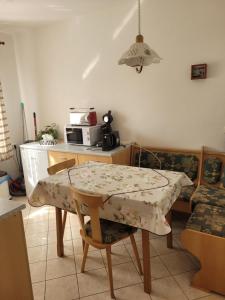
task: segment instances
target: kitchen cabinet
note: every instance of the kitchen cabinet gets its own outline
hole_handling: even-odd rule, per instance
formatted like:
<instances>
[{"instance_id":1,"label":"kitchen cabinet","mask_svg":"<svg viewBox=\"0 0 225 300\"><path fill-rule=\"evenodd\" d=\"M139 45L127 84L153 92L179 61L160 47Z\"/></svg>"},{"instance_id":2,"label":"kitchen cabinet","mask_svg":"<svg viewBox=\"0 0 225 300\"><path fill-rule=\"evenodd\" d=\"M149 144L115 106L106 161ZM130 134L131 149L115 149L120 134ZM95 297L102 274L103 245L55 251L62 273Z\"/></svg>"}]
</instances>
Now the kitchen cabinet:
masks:
<instances>
[{"instance_id":1,"label":"kitchen cabinet","mask_svg":"<svg viewBox=\"0 0 225 300\"><path fill-rule=\"evenodd\" d=\"M77 163L77 155L74 153L62 152L52 151L48 151L48 156L49 166L51 166L58 163L62 162L66 160L73 159L75 159L76 165Z\"/></svg>"},{"instance_id":2,"label":"kitchen cabinet","mask_svg":"<svg viewBox=\"0 0 225 300\"><path fill-rule=\"evenodd\" d=\"M48 156L47 151L43 150L31 149L21 148L21 155L23 168L25 183L27 196L29 196L32 192L38 181L41 179L48 177L48 174L47 169L49 164L48 163Z\"/></svg>"},{"instance_id":3,"label":"kitchen cabinet","mask_svg":"<svg viewBox=\"0 0 225 300\"><path fill-rule=\"evenodd\" d=\"M25 236L21 209L25 208L24 204L19 204L9 200L4 199L0 199L0 248L1 246L0 255L0 272L1 276L0 285L0 300L34 300L33 296L30 272L29 267Z\"/></svg>"},{"instance_id":4,"label":"kitchen cabinet","mask_svg":"<svg viewBox=\"0 0 225 300\"><path fill-rule=\"evenodd\" d=\"M76 162L76 165L79 165L85 162L90 161L94 161L106 163L114 163L124 165L129 165L130 163L130 147L127 148L121 149L120 150L122 151L112 153L112 155L107 155L107 152L102 152L101 155L91 154L90 153L86 154L56 151L48 151L49 164L50 166L55 164L69 159L74 158Z\"/></svg>"}]
</instances>

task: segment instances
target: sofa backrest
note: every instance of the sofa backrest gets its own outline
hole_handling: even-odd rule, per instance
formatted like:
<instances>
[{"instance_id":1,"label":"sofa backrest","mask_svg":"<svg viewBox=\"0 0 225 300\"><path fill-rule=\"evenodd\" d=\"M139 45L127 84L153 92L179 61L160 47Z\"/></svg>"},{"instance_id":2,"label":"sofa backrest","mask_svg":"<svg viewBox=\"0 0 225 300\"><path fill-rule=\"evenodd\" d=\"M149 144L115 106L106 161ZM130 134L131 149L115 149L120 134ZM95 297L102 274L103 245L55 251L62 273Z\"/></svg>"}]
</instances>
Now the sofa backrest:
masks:
<instances>
[{"instance_id":1,"label":"sofa backrest","mask_svg":"<svg viewBox=\"0 0 225 300\"><path fill-rule=\"evenodd\" d=\"M134 166L139 166L140 161L140 167L151 168L156 169L160 169L161 164L161 169L173 171L183 172L187 174L192 181L197 181L199 172L200 151L196 151L173 149L165 149L161 148L157 149L148 147L144 147L140 153L140 148L136 146L133 147L132 164ZM153 152L152 154L145 150L149 150Z\"/></svg>"},{"instance_id":2,"label":"sofa backrest","mask_svg":"<svg viewBox=\"0 0 225 300\"><path fill-rule=\"evenodd\" d=\"M209 150L205 147L203 147L202 150L202 157L200 175L200 184L212 185L217 186L221 186L225 187L225 153L216 151Z\"/></svg>"}]
</instances>

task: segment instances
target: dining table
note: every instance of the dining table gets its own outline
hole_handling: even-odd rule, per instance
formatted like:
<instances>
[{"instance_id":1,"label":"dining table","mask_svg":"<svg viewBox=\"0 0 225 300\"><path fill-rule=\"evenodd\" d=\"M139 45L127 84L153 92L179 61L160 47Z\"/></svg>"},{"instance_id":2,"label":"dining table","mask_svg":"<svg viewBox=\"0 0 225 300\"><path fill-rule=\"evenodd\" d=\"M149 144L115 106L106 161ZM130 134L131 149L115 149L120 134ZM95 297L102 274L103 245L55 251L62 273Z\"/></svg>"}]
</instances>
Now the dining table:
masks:
<instances>
[{"instance_id":1,"label":"dining table","mask_svg":"<svg viewBox=\"0 0 225 300\"><path fill-rule=\"evenodd\" d=\"M129 166L103 163L90 161L58 173L41 180L37 184L29 198L30 205L37 207L44 205L50 205L56 207L58 212L57 219L57 242L58 256L63 256L63 227L62 210L74 213L76 214L75 201L71 195L71 185L83 192L94 194L101 194L104 200L104 206L99 212L101 218L125 224L139 228L142 232L142 239L144 282L144 290L147 294L151 292L151 272L150 257L149 232L162 236L167 235L168 239L167 245L172 248L171 213L171 208L179 196L182 187L194 184L185 173L163 170L159 170ZM81 209L84 215L88 215L87 209L84 205Z\"/></svg>"}]
</instances>

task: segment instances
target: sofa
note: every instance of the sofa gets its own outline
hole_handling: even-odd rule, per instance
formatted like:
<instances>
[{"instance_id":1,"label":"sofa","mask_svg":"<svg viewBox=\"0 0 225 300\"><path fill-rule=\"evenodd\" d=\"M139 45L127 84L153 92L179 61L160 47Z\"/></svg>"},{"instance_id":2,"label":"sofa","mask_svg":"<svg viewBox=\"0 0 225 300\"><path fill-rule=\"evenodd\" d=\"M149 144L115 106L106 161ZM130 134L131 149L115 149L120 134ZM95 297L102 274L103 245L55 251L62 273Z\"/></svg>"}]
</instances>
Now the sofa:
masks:
<instances>
[{"instance_id":1,"label":"sofa","mask_svg":"<svg viewBox=\"0 0 225 300\"><path fill-rule=\"evenodd\" d=\"M145 168L161 169L175 171L179 172L183 172L194 182L193 186L183 187L181 191L180 196L174 204L172 209L175 211L187 213L191 214L191 203L190 201L199 181L200 171L201 151L195 150L188 150L160 148L146 147L140 150L140 147L136 145L132 146L131 164L134 166L139 166ZM153 154L148 152L150 150Z\"/></svg>"},{"instance_id":2,"label":"sofa","mask_svg":"<svg viewBox=\"0 0 225 300\"><path fill-rule=\"evenodd\" d=\"M181 236L181 241L184 248L200 260L201 267L199 271L195 274L192 280L192 285L203 290L212 291L225 295L225 198L225 153L210 150L205 147L198 151L146 147L140 151L140 147L134 145L132 149L131 165L147 168L162 169L181 172L185 172L193 182L193 186L183 188L179 197L172 207L173 210L190 214L186 227ZM149 150L154 154L148 153Z\"/></svg>"},{"instance_id":3,"label":"sofa","mask_svg":"<svg viewBox=\"0 0 225 300\"><path fill-rule=\"evenodd\" d=\"M201 157L201 162L199 183L191 198L191 203L192 213L187 223L186 227L181 236L181 241L185 249L192 253L196 257L199 259L202 268L195 274L192 281L192 285L198 288L219 293L225 296L225 211L225 153L221 153L213 151L209 151L203 147ZM213 277L209 275L213 273Z\"/></svg>"}]
</instances>

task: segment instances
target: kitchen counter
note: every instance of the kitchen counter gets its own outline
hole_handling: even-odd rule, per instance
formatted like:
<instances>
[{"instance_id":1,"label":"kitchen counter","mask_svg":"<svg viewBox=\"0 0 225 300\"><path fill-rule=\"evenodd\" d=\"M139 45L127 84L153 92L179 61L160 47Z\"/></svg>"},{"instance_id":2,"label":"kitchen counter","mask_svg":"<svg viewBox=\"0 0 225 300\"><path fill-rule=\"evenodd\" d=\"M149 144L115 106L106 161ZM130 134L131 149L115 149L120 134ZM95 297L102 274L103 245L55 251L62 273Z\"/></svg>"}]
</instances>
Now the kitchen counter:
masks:
<instances>
[{"instance_id":1,"label":"kitchen counter","mask_svg":"<svg viewBox=\"0 0 225 300\"><path fill-rule=\"evenodd\" d=\"M19 203L17 203L11 200L7 200L3 199L0 198L0 219L2 219L7 217L11 215L20 211L26 207L25 204Z\"/></svg>"},{"instance_id":2,"label":"kitchen counter","mask_svg":"<svg viewBox=\"0 0 225 300\"><path fill-rule=\"evenodd\" d=\"M118 147L110 151L102 151L101 148L96 147L92 147L67 144L63 143L59 143L53 146L49 146L41 145L37 142L32 142L34 143L29 143L21 145L20 147L25 149L42 150L48 151L67 152L79 154L93 155L110 157L124 150L123 146ZM125 146L128 147L130 146Z\"/></svg>"}]
</instances>

